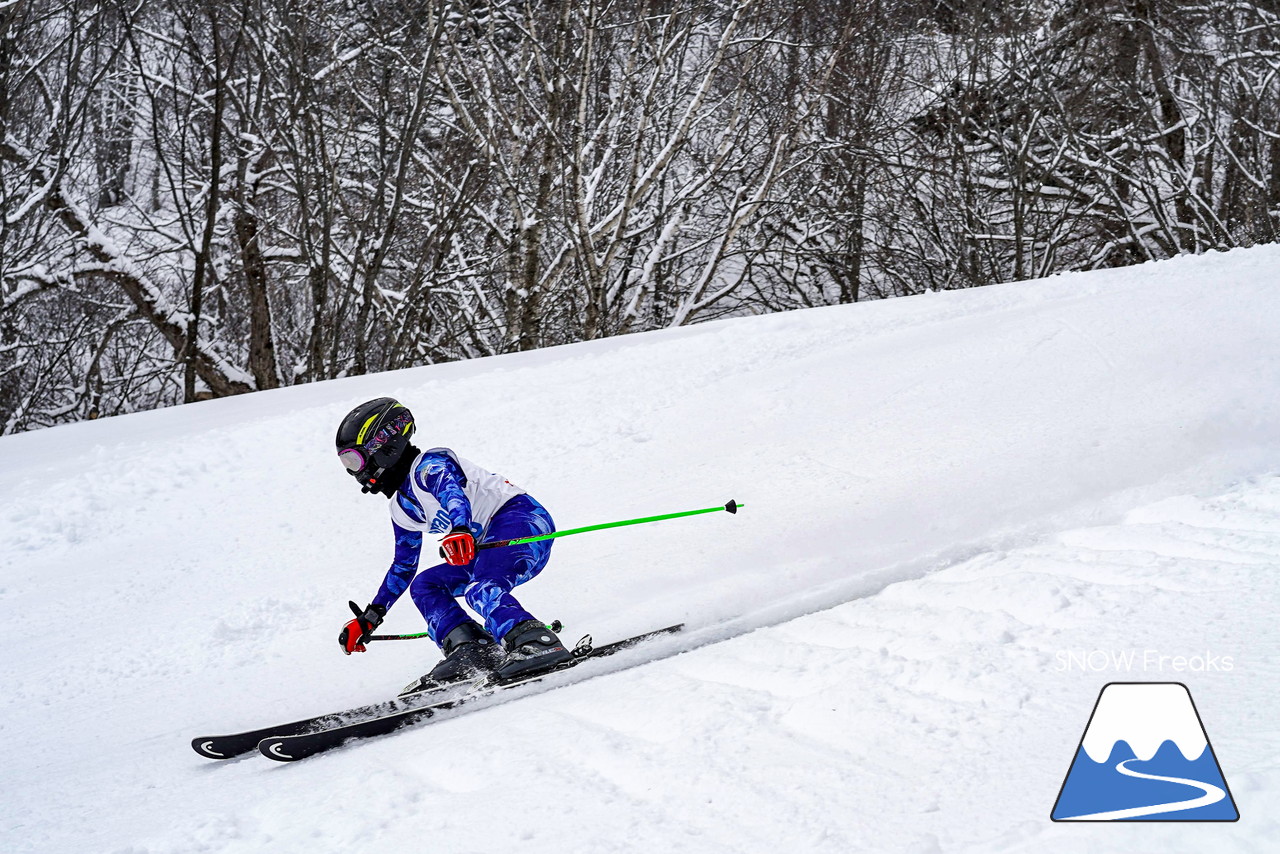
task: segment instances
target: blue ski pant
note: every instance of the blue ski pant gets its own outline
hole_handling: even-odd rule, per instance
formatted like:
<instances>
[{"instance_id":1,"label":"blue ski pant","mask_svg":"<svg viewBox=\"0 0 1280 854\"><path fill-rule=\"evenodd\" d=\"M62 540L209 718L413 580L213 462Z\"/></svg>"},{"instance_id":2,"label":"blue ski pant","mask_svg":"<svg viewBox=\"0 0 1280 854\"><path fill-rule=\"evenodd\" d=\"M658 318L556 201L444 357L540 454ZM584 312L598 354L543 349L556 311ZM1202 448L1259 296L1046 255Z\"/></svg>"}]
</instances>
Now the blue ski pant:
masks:
<instances>
[{"instance_id":1,"label":"blue ski pant","mask_svg":"<svg viewBox=\"0 0 1280 854\"><path fill-rule=\"evenodd\" d=\"M483 618L485 629L498 641L518 623L535 618L522 607L511 591L539 574L549 560L553 539L536 542L478 551L470 563L459 567L444 563L419 571L409 587L410 596L426 620L431 637L438 642L469 618L456 599L463 597L470 608ZM554 532L555 526L549 512L529 495L518 495L506 502L493 517L484 536L485 541L505 540Z\"/></svg>"}]
</instances>

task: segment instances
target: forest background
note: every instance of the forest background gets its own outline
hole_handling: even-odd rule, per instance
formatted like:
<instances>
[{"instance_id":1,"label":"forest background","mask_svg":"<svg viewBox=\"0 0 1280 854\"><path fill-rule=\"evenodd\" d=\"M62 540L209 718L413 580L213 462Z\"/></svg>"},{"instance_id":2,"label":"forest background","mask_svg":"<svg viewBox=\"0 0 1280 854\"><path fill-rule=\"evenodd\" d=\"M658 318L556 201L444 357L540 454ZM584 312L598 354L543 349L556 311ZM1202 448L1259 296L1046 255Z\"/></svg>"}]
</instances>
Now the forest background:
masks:
<instances>
[{"instance_id":1,"label":"forest background","mask_svg":"<svg viewBox=\"0 0 1280 854\"><path fill-rule=\"evenodd\" d=\"M1280 235L1280 1L1054 0L1008 3L964 0L133 0L0 0L0 432L9 433L117 413L375 371L502 353L727 317L975 286L1276 241Z\"/></svg>"}]
</instances>

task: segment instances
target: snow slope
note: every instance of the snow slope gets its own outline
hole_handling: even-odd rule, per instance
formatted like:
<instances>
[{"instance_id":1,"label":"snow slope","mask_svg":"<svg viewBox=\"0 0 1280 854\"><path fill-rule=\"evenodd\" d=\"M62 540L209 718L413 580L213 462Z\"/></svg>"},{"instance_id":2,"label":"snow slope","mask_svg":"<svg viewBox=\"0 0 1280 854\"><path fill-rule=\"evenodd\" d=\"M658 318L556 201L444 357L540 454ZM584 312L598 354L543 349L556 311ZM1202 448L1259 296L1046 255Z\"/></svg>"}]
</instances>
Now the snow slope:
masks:
<instances>
[{"instance_id":1,"label":"snow slope","mask_svg":"<svg viewBox=\"0 0 1280 854\"><path fill-rule=\"evenodd\" d=\"M1275 723L1280 553L1280 293L1274 286L1280 247L1264 247L1050 280L739 320L272 392L0 438L0 602L9 618L7 654L0 662L0 850L22 852L504 850L519 844L570 851L937 850L1261 850L1280 834L1280 732ZM335 648L348 597L367 602L391 557L383 499L360 495L331 454L335 423L356 402L395 394L418 414L421 443L447 445L518 482L549 506L563 527L741 500L744 510L560 540L548 571L519 594L533 612L603 640L685 619L691 653L284 767L258 759L212 764L191 752L188 739L382 698L427 668L436 656L427 642L384 643L349 659ZM1047 818L1101 684L1116 678L1178 679L1190 686L1243 817L1234 825L1089 827L1053 825ZM1088 672L1062 668L1061 652L1098 650L1234 656L1231 671ZM422 628L407 598L388 617L387 632Z\"/></svg>"}]
</instances>

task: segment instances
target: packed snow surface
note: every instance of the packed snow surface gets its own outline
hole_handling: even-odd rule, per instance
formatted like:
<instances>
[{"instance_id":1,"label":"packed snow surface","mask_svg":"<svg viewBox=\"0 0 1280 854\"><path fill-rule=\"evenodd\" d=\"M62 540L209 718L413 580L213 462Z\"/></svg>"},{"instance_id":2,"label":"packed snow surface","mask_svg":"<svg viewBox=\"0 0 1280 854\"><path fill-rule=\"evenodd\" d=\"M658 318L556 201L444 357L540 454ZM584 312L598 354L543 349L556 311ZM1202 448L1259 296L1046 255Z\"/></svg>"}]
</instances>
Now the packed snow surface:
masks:
<instances>
[{"instance_id":1,"label":"packed snow surface","mask_svg":"<svg viewBox=\"0 0 1280 854\"><path fill-rule=\"evenodd\" d=\"M7 852L628 851L1263 851L1280 838L1280 481L1280 247L1265 247L1034 282L745 319L270 392L0 438L0 601L8 622L0 675L0 849ZM533 613L604 641L684 620L687 633L626 662L633 667L282 766L256 756L218 764L196 756L189 740L382 699L430 667L438 655L427 640L378 644L345 658L335 642L350 600L369 601L392 555L385 501L359 493L332 454L335 424L356 402L395 395L416 412L421 446L445 445L526 487L566 527L741 501L744 509L558 540L548 569L518 594ZM1242 814L1236 824L1054 825L1048 816L1102 685L1135 680L1185 682ZM406 597L390 614L384 632L420 632L422 622Z\"/></svg>"}]
</instances>

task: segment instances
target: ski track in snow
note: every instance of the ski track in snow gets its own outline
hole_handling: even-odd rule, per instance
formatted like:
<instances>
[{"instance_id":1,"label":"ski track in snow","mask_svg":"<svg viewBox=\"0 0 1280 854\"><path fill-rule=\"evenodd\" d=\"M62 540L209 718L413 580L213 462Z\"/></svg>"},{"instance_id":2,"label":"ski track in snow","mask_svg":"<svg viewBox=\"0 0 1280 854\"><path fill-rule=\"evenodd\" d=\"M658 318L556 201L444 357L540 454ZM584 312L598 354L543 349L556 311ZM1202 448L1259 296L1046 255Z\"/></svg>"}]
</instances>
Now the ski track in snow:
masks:
<instances>
[{"instance_id":1,"label":"ski track in snow","mask_svg":"<svg viewBox=\"0 0 1280 854\"><path fill-rule=\"evenodd\" d=\"M748 851L1263 851L1280 837L1280 636L1280 338L1279 246L1049 280L735 321L308 386L0 439L0 600L11 619L7 655L0 659L0 851L141 854L377 850ZM433 663L430 645L388 644L349 659L334 649L348 600L372 596L391 553L385 506L357 493L331 456L332 429L354 402L384 394L398 395L417 413L424 444L446 444L530 489L565 527L739 500L744 511L570 538L556 544L551 567L519 595L534 612L604 641L685 619L693 651L281 767L258 757L215 764L193 754L188 739L383 699ZM1099 688L1126 678L1186 682L1191 689L1243 818L1232 825L1107 824L1104 837L1048 818ZM1233 670L1083 672L1061 668L1062 651L1095 649L1234 657ZM421 630L407 599L388 615L387 632ZM464 393L468 412L431 411L430 400Z\"/></svg>"}]
</instances>

